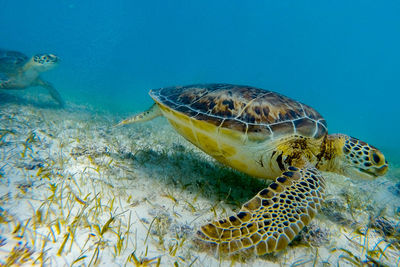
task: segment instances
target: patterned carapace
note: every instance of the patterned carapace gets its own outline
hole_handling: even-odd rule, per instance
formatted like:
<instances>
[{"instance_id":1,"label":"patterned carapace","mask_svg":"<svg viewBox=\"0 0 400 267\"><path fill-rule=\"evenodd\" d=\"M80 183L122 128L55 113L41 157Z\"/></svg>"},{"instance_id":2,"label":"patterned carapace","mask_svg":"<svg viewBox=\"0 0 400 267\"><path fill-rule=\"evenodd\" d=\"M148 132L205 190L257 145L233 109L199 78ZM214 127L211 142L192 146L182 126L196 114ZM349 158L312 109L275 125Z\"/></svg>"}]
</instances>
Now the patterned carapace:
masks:
<instances>
[{"instance_id":1,"label":"patterned carapace","mask_svg":"<svg viewBox=\"0 0 400 267\"><path fill-rule=\"evenodd\" d=\"M215 125L243 132L254 133L259 133L266 137L272 135L275 137L285 134L297 133L306 137L319 138L323 136L327 133L327 127L326 122L320 114L312 108L304 104L272 91L268 91L253 87L225 84L201 84L179 87L170 87L153 90L149 93L156 101L161 103L176 111L181 112L194 119L206 121Z\"/></svg>"}]
</instances>

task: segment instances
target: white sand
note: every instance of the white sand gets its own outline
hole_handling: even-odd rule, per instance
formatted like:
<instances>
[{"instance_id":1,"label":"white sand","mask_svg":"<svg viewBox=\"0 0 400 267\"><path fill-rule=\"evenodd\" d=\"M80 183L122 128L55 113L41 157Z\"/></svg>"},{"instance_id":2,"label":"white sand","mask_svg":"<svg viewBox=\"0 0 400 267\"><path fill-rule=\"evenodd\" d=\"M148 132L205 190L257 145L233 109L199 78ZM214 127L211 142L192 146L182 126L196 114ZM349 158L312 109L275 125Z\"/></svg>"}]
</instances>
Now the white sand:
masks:
<instances>
[{"instance_id":1,"label":"white sand","mask_svg":"<svg viewBox=\"0 0 400 267\"><path fill-rule=\"evenodd\" d=\"M231 215L247 200L269 183L243 175L222 166L177 135L163 117L147 123L119 128L111 127L121 118L72 105L63 111L39 104L49 99L34 96L22 104L7 94L0 94L0 151L0 263L32 264L58 266L82 265L117 266L138 263L165 266L280 266L320 266L324 264L346 266L354 266L348 258L356 262L366 262L367 249L377 251L368 255L389 266L398 266L400 257L399 235L386 238L373 229L365 230L371 215L379 215L398 223L399 217L395 210L400 206L400 198L387 189L395 183L391 174L372 182L356 181L332 174L326 174L329 186L324 210L313 220L313 229L321 229L320 235L310 234L311 245L302 240L296 242L277 254L237 261L236 257L220 259L198 249L191 240L198 228L209 220ZM342 224L338 221L337 214L343 215Z\"/></svg>"}]
</instances>

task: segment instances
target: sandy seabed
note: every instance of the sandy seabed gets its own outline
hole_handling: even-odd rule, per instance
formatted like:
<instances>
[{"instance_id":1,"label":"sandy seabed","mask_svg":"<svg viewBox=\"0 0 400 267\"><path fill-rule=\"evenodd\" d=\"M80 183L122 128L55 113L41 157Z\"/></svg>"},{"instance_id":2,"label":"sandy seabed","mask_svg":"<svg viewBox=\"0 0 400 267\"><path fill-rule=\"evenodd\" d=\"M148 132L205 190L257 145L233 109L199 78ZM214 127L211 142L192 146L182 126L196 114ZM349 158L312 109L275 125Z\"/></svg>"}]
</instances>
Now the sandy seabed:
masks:
<instances>
[{"instance_id":1,"label":"sandy seabed","mask_svg":"<svg viewBox=\"0 0 400 267\"><path fill-rule=\"evenodd\" d=\"M123 117L70 103L63 110L47 104L52 101L44 95L17 94L0 92L0 264L6 266L18 265L81 266L248 266L400 266L400 188L399 165L391 164L389 174L374 181L353 180L334 174L324 173L328 183L326 199L322 209L316 217L284 251L259 257L239 255L219 257L201 249L192 241L198 228L209 221L228 216L239 210L241 205L270 183L244 175L221 165L179 136L163 117L141 124L119 127L112 127Z\"/></svg>"}]
</instances>

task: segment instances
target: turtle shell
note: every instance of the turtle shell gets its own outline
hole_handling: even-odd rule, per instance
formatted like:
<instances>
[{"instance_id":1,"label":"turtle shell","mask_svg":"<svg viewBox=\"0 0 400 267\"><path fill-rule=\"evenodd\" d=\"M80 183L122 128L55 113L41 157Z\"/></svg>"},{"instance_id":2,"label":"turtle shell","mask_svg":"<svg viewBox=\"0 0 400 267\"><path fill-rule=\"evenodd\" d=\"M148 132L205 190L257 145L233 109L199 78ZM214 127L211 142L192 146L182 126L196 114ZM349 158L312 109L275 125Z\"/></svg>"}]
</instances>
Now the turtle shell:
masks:
<instances>
[{"instance_id":1,"label":"turtle shell","mask_svg":"<svg viewBox=\"0 0 400 267\"><path fill-rule=\"evenodd\" d=\"M312 138L321 138L327 134L327 124L323 117L314 109L306 105L278 93L248 86L225 84L198 84L194 85L162 88L150 91L150 96L160 105L172 110L183 114L189 117L193 120L207 122L218 127L227 129L245 134L254 140L259 139L263 140L271 138L279 138L291 135L297 135Z\"/></svg>"},{"instance_id":2,"label":"turtle shell","mask_svg":"<svg viewBox=\"0 0 400 267\"><path fill-rule=\"evenodd\" d=\"M6 73L8 74L12 74L16 72L22 67L25 65L29 58L25 55L22 53L16 51L12 51L1 49L0 50L0 72Z\"/></svg>"}]
</instances>

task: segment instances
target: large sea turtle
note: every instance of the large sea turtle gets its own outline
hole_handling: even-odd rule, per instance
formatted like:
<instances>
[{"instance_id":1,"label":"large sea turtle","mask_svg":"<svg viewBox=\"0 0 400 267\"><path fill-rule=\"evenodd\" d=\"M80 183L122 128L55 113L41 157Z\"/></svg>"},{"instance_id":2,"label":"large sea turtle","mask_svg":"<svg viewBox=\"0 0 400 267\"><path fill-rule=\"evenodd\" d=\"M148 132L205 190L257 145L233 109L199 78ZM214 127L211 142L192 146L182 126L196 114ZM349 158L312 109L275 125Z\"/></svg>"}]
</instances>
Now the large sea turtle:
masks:
<instances>
[{"instance_id":1,"label":"large sea turtle","mask_svg":"<svg viewBox=\"0 0 400 267\"><path fill-rule=\"evenodd\" d=\"M252 87L226 84L200 84L187 86L163 88L149 91L155 103L149 110L123 121L119 125L149 120L161 115L165 116L171 124L183 137L220 162L240 171L256 177L276 180L243 205L238 214L202 226L197 235L199 239L217 248L218 253L229 254L246 249L250 249L259 255L284 249L304 226L308 224L320 207L324 197L325 180L320 171L328 171L352 177L372 179L385 174L388 169L388 164L383 154L376 148L358 139L342 134L328 134L327 125L323 117L311 107L277 93Z\"/></svg>"},{"instance_id":2,"label":"large sea turtle","mask_svg":"<svg viewBox=\"0 0 400 267\"><path fill-rule=\"evenodd\" d=\"M33 86L41 86L48 90L49 94L57 101L59 105L63 106L64 102L59 93L51 84L40 77L40 74L53 68L59 63L59 58L52 54L37 54L30 58L19 52L0 49L0 89L24 89Z\"/></svg>"}]
</instances>

